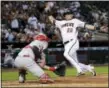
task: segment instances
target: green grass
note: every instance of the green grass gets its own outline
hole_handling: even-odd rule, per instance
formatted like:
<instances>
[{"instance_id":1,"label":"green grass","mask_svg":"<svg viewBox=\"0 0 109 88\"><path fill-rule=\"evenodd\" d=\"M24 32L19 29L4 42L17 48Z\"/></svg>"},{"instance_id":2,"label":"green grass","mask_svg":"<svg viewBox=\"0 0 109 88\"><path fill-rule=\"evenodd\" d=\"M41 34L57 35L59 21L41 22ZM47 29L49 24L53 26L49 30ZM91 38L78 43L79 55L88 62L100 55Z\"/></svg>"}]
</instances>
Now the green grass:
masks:
<instances>
[{"instance_id":1,"label":"green grass","mask_svg":"<svg viewBox=\"0 0 109 88\"><path fill-rule=\"evenodd\" d=\"M2 81L11 80L9 81L14 80L18 80L18 74L17 70L13 71L14 70L8 70L8 71L5 69L3 69L1 74L2 80ZM100 67L95 67L95 69L98 75L99 74L105 74L103 73L108 74L108 66L98 66ZM76 74L76 70L73 68L67 68L66 75L67 76L75 76ZM29 72L28 71L27 79L30 80L32 80L30 79L34 80L38 78L34 76ZM54 72L46 71L51 77L59 77L53 73Z\"/></svg>"}]
</instances>

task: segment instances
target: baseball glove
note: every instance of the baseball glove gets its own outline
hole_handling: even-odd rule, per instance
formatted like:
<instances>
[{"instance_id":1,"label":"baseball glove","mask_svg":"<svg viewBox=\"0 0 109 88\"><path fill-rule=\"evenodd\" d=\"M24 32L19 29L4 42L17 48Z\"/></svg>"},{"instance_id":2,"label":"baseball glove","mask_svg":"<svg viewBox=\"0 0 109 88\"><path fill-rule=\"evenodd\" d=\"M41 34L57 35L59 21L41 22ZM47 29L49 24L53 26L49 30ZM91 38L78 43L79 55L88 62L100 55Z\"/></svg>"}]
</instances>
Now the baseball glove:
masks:
<instances>
[{"instance_id":1,"label":"baseball glove","mask_svg":"<svg viewBox=\"0 0 109 88\"><path fill-rule=\"evenodd\" d=\"M61 76L65 76L66 68L66 62L64 61L59 64L57 64L57 68L54 72L56 75Z\"/></svg>"}]
</instances>

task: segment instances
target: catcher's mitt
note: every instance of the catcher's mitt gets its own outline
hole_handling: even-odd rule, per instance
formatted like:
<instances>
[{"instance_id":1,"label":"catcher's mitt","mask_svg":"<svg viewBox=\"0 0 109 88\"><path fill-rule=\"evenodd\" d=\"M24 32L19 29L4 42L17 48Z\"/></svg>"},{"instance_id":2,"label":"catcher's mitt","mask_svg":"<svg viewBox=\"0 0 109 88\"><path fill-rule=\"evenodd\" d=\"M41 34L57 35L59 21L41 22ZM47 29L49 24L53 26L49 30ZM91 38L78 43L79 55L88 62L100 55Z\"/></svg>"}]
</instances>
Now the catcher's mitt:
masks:
<instances>
[{"instance_id":1,"label":"catcher's mitt","mask_svg":"<svg viewBox=\"0 0 109 88\"><path fill-rule=\"evenodd\" d=\"M61 62L61 63L57 65L57 69L53 72L57 75L60 76L65 76L66 68L66 62L65 61Z\"/></svg>"}]
</instances>

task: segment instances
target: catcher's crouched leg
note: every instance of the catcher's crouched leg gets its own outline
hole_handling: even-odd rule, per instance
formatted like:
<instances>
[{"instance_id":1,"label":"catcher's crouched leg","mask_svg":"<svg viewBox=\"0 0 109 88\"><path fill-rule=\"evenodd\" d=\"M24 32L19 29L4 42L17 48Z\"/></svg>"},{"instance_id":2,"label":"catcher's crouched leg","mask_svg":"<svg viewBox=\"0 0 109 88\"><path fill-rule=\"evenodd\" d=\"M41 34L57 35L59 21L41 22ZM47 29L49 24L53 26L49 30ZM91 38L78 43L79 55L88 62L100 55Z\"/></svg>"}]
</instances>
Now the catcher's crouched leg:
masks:
<instances>
[{"instance_id":1,"label":"catcher's crouched leg","mask_svg":"<svg viewBox=\"0 0 109 88\"><path fill-rule=\"evenodd\" d=\"M39 82L43 84L52 83L55 81L49 77L49 75L44 73L43 76L42 74L39 80Z\"/></svg>"},{"instance_id":2,"label":"catcher's crouched leg","mask_svg":"<svg viewBox=\"0 0 109 88\"><path fill-rule=\"evenodd\" d=\"M26 79L26 73L27 75L26 70L22 69L21 69L19 71L19 83L24 83Z\"/></svg>"},{"instance_id":3,"label":"catcher's crouched leg","mask_svg":"<svg viewBox=\"0 0 109 88\"><path fill-rule=\"evenodd\" d=\"M65 76L66 70L66 63L67 62L63 61L55 66L57 66L57 69L53 72L57 75L60 76Z\"/></svg>"}]
</instances>

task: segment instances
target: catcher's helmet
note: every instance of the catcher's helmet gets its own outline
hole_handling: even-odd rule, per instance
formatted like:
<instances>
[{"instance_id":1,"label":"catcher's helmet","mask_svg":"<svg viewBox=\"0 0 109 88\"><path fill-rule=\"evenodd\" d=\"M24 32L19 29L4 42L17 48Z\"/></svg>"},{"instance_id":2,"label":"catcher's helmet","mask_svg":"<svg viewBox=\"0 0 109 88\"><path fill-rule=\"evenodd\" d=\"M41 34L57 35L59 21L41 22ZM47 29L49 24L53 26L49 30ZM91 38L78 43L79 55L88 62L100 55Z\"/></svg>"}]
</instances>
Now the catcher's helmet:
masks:
<instances>
[{"instance_id":1,"label":"catcher's helmet","mask_svg":"<svg viewBox=\"0 0 109 88\"><path fill-rule=\"evenodd\" d=\"M35 36L34 35L34 40L45 41L47 41L48 43L49 39L45 34L39 33L41 34L39 34Z\"/></svg>"}]
</instances>

